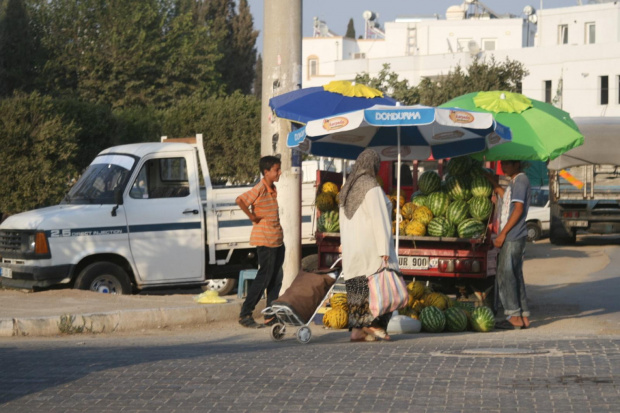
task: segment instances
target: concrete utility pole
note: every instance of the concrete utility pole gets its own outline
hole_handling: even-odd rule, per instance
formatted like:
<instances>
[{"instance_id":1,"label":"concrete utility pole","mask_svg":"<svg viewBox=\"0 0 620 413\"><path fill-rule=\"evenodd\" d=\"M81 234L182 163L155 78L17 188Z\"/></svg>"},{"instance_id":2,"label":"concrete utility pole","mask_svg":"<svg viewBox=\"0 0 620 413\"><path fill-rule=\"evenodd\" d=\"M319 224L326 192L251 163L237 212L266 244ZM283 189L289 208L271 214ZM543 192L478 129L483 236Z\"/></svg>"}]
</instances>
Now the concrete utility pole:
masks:
<instances>
[{"instance_id":1,"label":"concrete utility pole","mask_svg":"<svg viewBox=\"0 0 620 413\"><path fill-rule=\"evenodd\" d=\"M264 24L262 96L261 129L261 156L281 154L282 172L278 186L278 201L286 251L283 269L284 273L282 292L286 290L298 273L301 261L301 158L298 152L294 152L286 146L286 138L291 129L290 122L275 117L269 107L269 98L301 88L302 0L264 0Z\"/></svg>"}]
</instances>

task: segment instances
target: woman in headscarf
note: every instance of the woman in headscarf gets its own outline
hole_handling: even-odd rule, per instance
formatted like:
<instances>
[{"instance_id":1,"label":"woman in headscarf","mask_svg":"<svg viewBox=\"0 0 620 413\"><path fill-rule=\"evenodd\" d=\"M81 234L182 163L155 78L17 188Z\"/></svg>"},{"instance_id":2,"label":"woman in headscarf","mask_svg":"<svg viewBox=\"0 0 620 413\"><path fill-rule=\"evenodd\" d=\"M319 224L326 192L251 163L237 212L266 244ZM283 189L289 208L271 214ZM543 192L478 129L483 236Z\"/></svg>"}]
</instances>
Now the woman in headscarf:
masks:
<instances>
[{"instance_id":1,"label":"woman in headscarf","mask_svg":"<svg viewBox=\"0 0 620 413\"><path fill-rule=\"evenodd\" d=\"M391 314L387 314L374 318L369 310L369 293L367 277L378 272L383 266L398 270L398 263L393 241L390 214L391 204L376 179L380 164L380 159L377 153L370 149L366 149L358 157L352 171L340 192L340 224L343 272L345 281L349 311L349 328L351 332L351 341L357 342L366 341L374 341L378 339L391 340L385 331Z\"/></svg>"}]
</instances>

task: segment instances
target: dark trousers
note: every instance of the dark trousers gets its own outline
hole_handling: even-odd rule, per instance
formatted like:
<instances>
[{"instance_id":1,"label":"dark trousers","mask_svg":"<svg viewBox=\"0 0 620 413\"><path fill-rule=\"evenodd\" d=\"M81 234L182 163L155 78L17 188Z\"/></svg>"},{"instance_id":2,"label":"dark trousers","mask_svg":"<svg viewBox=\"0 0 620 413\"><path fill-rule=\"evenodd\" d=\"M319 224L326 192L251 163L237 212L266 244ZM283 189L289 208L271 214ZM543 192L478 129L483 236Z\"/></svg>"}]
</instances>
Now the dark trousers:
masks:
<instances>
[{"instance_id":1,"label":"dark trousers","mask_svg":"<svg viewBox=\"0 0 620 413\"><path fill-rule=\"evenodd\" d=\"M283 244L282 246L273 248L261 246L257 246L257 253L259 268L257 274L250 287L245 300L242 306L240 316L243 317L251 315L261 298L263 291L267 288L267 306L271 306L271 303L279 297L283 277L282 266L284 259L285 248Z\"/></svg>"}]
</instances>

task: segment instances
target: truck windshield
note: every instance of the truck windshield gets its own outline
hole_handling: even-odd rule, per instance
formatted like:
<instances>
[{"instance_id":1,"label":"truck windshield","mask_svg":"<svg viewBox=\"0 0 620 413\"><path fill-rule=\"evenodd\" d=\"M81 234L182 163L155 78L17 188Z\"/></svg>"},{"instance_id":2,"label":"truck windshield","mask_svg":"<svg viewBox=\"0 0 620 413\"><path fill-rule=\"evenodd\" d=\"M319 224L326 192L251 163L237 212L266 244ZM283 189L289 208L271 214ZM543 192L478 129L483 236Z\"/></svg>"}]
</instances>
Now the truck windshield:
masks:
<instances>
[{"instance_id":1,"label":"truck windshield","mask_svg":"<svg viewBox=\"0 0 620 413\"><path fill-rule=\"evenodd\" d=\"M121 190L124 189L135 161L132 157L124 155L103 155L97 157L86 170L77 182L71 189L65 198L62 203L67 204L115 204L114 192L117 188Z\"/></svg>"}]
</instances>

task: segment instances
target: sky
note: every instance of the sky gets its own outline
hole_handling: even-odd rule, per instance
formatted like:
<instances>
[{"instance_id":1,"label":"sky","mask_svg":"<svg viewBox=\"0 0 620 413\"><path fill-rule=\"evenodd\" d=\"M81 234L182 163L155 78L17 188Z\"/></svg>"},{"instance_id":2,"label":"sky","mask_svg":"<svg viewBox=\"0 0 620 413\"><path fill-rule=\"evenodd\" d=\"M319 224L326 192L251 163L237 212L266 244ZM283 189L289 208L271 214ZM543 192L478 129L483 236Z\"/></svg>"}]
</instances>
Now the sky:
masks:
<instances>
[{"instance_id":1,"label":"sky","mask_svg":"<svg viewBox=\"0 0 620 413\"><path fill-rule=\"evenodd\" d=\"M398 16L427 15L439 14L441 18L445 18L446 11L449 6L462 4L462 0L302 0L303 14L303 37L312 37L313 27L313 20L315 16L326 23L331 31L344 36L350 18L354 19L356 35L363 35L364 25L363 12L369 10L378 15L378 20L382 27L385 22L394 21ZM500 15L510 13L521 17L523 9L528 4L536 9L565 7L578 5L579 0L482 0L480 1L496 13ZM254 27L261 32L257 44L257 51L262 54L262 39L263 9L264 1L270 0L248 0L254 19ZM582 0L583 5L589 0Z\"/></svg>"}]
</instances>

